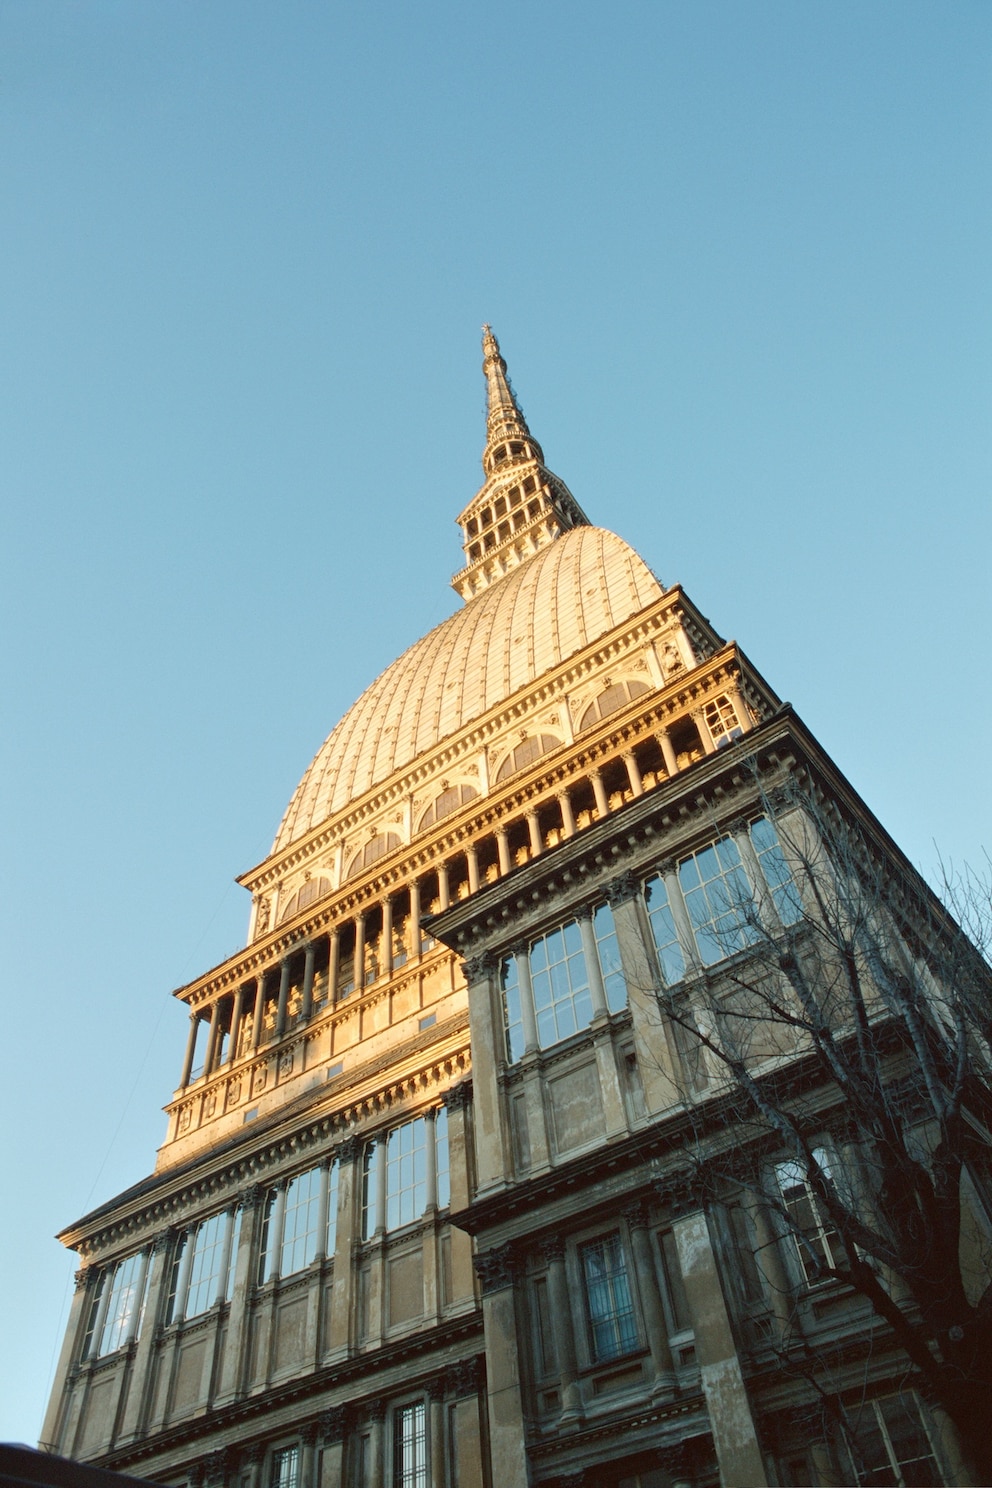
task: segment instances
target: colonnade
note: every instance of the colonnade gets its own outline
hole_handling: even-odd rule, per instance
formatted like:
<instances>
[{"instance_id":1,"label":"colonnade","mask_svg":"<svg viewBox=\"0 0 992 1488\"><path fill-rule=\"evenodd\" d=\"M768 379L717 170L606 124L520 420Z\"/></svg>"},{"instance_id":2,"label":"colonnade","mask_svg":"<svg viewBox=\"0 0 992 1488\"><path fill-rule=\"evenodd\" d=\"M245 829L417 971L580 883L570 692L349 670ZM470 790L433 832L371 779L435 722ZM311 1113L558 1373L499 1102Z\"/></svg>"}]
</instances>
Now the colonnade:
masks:
<instances>
[{"instance_id":1,"label":"colonnade","mask_svg":"<svg viewBox=\"0 0 992 1488\"><path fill-rule=\"evenodd\" d=\"M520 863L538 857L549 845L573 836L583 826L608 816L618 795L621 804L679 771L678 757L670 730L663 729L496 827L492 833L465 844L426 873L331 928L327 933L285 952L280 959L204 1009L193 1009L180 1084L183 1090L196 1078L217 1074L267 1044L281 1040L291 1028L309 1022L315 1011L315 976L318 960L327 973L319 1007L331 1007L410 961L419 961L431 944L419 932L422 913L445 911L455 899L477 891L484 880L505 876ZM690 715L705 754L716 753L716 746L699 707ZM291 1017L290 1002L294 965L303 956L299 1006ZM207 1033L202 1070L193 1077L201 1024L207 1023ZM405 929L402 945L396 945L401 912ZM536 1047L536 1031L527 1026L528 1047ZM266 1028L266 1014L274 1004L274 1018Z\"/></svg>"}]
</instances>

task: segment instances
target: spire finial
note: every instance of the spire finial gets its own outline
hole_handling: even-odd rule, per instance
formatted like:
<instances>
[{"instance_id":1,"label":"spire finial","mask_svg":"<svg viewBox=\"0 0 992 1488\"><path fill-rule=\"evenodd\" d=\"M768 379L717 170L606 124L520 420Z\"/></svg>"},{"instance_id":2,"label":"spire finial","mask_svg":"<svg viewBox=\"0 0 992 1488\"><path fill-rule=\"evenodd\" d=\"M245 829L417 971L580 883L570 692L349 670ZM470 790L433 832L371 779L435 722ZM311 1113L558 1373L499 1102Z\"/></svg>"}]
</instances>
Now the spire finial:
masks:
<instances>
[{"instance_id":1,"label":"spire finial","mask_svg":"<svg viewBox=\"0 0 992 1488\"><path fill-rule=\"evenodd\" d=\"M498 341L489 324L483 325L483 368L487 383L487 441L482 464L487 475L491 473L496 463L496 449L508 439L530 439L539 459L544 459L538 447L530 437L528 425L507 377L506 362L501 353Z\"/></svg>"}]
</instances>

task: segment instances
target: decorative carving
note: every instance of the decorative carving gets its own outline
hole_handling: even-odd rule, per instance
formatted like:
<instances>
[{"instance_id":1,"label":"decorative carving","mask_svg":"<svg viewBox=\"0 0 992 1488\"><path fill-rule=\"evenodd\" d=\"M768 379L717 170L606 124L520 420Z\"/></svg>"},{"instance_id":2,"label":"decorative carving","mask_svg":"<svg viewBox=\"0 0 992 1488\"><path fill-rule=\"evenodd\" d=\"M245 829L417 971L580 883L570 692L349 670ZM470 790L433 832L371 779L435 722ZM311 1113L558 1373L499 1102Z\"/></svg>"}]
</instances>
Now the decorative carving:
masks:
<instances>
[{"instance_id":1,"label":"decorative carving","mask_svg":"<svg viewBox=\"0 0 992 1488\"><path fill-rule=\"evenodd\" d=\"M289 1050L282 1053L279 1059L279 1072L280 1076L286 1076L292 1073L294 1062L294 1050Z\"/></svg>"},{"instance_id":2,"label":"decorative carving","mask_svg":"<svg viewBox=\"0 0 992 1488\"><path fill-rule=\"evenodd\" d=\"M166 1252L170 1248L176 1233L170 1228L159 1233L154 1239L152 1243L152 1251L153 1255L160 1255Z\"/></svg>"},{"instance_id":3,"label":"decorative carving","mask_svg":"<svg viewBox=\"0 0 992 1488\"><path fill-rule=\"evenodd\" d=\"M484 1297L513 1285L515 1267L513 1262L512 1247L508 1242L474 1256L474 1264Z\"/></svg>"},{"instance_id":4,"label":"decorative carving","mask_svg":"<svg viewBox=\"0 0 992 1488\"><path fill-rule=\"evenodd\" d=\"M446 1373L449 1393L456 1398L477 1394L484 1377L484 1360L482 1356L476 1356L472 1358L461 1360L449 1367Z\"/></svg>"},{"instance_id":5,"label":"decorative carving","mask_svg":"<svg viewBox=\"0 0 992 1488\"><path fill-rule=\"evenodd\" d=\"M669 857L662 860L656 865L658 873L664 876L673 875L676 871L677 865L675 857Z\"/></svg>"},{"instance_id":6,"label":"decorative carving","mask_svg":"<svg viewBox=\"0 0 992 1488\"><path fill-rule=\"evenodd\" d=\"M242 1081L239 1075L229 1081L228 1086L227 1098L229 1104L237 1104L241 1098Z\"/></svg>"},{"instance_id":7,"label":"decorative carving","mask_svg":"<svg viewBox=\"0 0 992 1488\"><path fill-rule=\"evenodd\" d=\"M259 901L255 927L255 934L257 938L264 934L269 929L270 911L270 902L268 897L264 897Z\"/></svg>"},{"instance_id":8,"label":"decorative carving","mask_svg":"<svg viewBox=\"0 0 992 1488\"><path fill-rule=\"evenodd\" d=\"M466 959L462 965L467 983L473 984L483 980L494 974L498 967L498 960L492 954L487 952L479 956Z\"/></svg>"},{"instance_id":9,"label":"decorative carving","mask_svg":"<svg viewBox=\"0 0 992 1488\"><path fill-rule=\"evenodd\" d=\"M177 1129L179 1133L184 1133L190 1128L192 1117L192 1110L191 1105L186 1105L180 1109L177 1122Z\"/></svg>"},{"instance_id":10,"label":"decorative carving","mask_svg":"<svg viewBox=\"0 0 992 1488\"><path fill-rule=\"evenodd\" d=\"M208 1485L220 1485L224 1483L228 1468L228 1455L225 1449L220 1449L209 1454L204 1460L202 1467L204 1483Z\"/></svg>"},{"instance_id":11,"label":"decorative carving","mask_svg":"<svg viewBox=\"0 0 992 1488\"><path fill-rule=\"evenodd\" d=\"M621 1213L631 1229L647 1228L649 1222L649 1204L643 1197L631 1200L623 1205Z\"/></svg>"},{"instance_id":12,"label":"decorative carving","mask_svg":"<svg viewBox=\"0 0 992 1488\"><path fill-rule=\"evenodd\" d=\"M636 875L628 870L611 881L607 886L607 897L611 907L616 907L637 897L640 892L640 883Z\"/></svg>"},{"instance_id":13,"label":"decorative carving","mask_svg":"<svg viewBox=\"0 0 992 1488\"><path fill-rule=\"evenodd\" d=\"M312 1448L316 1446L322 1434L322 1427L320 1421L308 1422L302 1429L301 1434L301 1440L304 1446Z\"/></svg>"},{"instance_id":14,"label":"decorative carving","mask_svg":"<svg viewBox=\"0 0 992 1488\"><path fill-rule=\"evenodd\" d=\"M558 1233L540 1238L539 1245L540 1252L547 1263L551 1264L564 1261L565 1243L563 1238Z\"/></svg>"},{"instance_id":15,"label":"decorative carving","mask_svg":"<svg viewBox=\"0 0 992 1488\"><path fill-rule=\"evenodd\" d=\"M379 1397L371 1401L366 1408L366 1415L369 1422L373 1423L380 1424L385 1420L387 1413L387 1403L384 1398Z\"/></svg>"},{"instance_id":16,"label":"decorative carving","mask_svg":"<svg viewBox=\"0 0 992 1488\"><path fill-rule=\"evenodd\" d=\"M255 1442L242 1449L241 1456L241 1462L242 1466L249 1469L260 1465L264 1459L265 1453L265 1447L263 1443Z\"/></svg>"},{"instance_id":17,"label":"decorative carving","mask_svg":"<svg viewBox=\"0 0 992 1488\"><path fill-rule=\"evenodd\" d=\"M341 1404L330 1408L320 1417L319 1424L325 1445L330 1445L342 1442L349 1431L351 1412L349 1405Z\"/></svg>"},{"instance_id":18,"label":"decorative carving","mask_svg":"<svg viewBox=\"0 0 992 1488\"><path fill-rule=\"evenodd\" d=\"M261 1204L266 1189L261 1185L255 1184L242 1191L237 1200L238 1208L244 1211L249 1211Z\"/></svg>"},{"instance_id":19,"label":"decorative carving","mask_svg":"<svg viewBox=\"0 0 992 1488\"><path fill-rule=\"evenodd\" d=\"M661 661L662 669L666 678L684 669L684 662L677 646L673 640L667 640L662 648Z\"/></svg>"},{"instance_id":20,"label":"decorative carving","mask_svg":"<svg viewBox=\"0 0 992 1488\"><path fill-rule=\"evenodd\" d=\"M464 1111L472 1102L473 1088L471 1080L464 1080L446 1092L442 1098L444 1104L449 1111Z\"/></svg>"},{"instance_id":21,"label":"decorative carving","mask_svg":"<svg viewBox=\"0 0 992 1488\"><path fill-rule=\"evenodd\" d=\"M189 1469L187 1475L188 1488L201 1488L204 1480L204 1468L202 1462L195 1462Z\"/></svg>"},{"instance_id":22,"label":"decorative carving","mask_svg":"<svg viewBox=\"0 0 992 1488\"><path fill-rule=\"evenodd\" d=\"M366 1145L360 1137L345 1137L344 1141L338 1146L338 1162L344 1163L357 1162L362 1154L362 1148Z\"/></svg>"},{"instance_id":23,"label":"decorative carving","mask_svg":"<svg viewBox=\"0 0 992 1488\"><path fill-rule=\"evenodd\" d=\"M203 1109L204 1118L208 1119L212 1118L216 1111L217 1103L217 1095L216 1091L211 1091L205 1099Z\"/></svg>"},{"instance_id":24,"label":"decorative carving","mask_svg":"<svg viewBox=\"0 0 992 1488\"><path fill-rule=\"evenodd\" d=\"M87 1289L91 1287L95 1281L98 1273L98 1268L92 1265L88 1265L76 1270L74 1274L75 1289L78 1291Z\"/></svg>"},{"instance_id":25,"label":"decorative carving","mask_svg":"<svg viewBox=\"0 0 992 1488\"><path fill-rule=\"evenodd\" d=\"M446 1376L442 1374L429 1380L426 1385L426 1392L429 1399L433 1402L440 1402L444 1400L447 1390L447 1381Z\"/></svg>"}]
</instances>

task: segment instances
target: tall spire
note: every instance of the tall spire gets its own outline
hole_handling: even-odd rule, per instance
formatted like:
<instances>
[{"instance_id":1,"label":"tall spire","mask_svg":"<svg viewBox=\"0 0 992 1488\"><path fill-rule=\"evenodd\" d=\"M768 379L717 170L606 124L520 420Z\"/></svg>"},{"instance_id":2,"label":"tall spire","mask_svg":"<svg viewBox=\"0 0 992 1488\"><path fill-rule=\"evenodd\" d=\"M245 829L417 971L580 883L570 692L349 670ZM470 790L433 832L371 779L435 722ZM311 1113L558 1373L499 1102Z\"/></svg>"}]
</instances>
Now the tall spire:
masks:
<instances>
[{"instance_id":1,"label":"tall spire","mask_svg":"<svg viewBox=\"0 0 992 1488\"><path fill-rule=\"evenodd\" d=\"M531 436L524 416L508 380L506 362L501 353L498 341L490 326L483 325L483 369L487 383L487 441L483 459L483 469L488 476L495 468L497 447L509 439L528 439L537 459L543 460L543 452Z\"/></svg>"},{"instance_id":2,"label":"tall spire","mask_svg":"<svg viewBox=\"0 0 992 1488\"><path fill-rule=\"evenodd\" d=\"M457 519L462 529L466 565L452 580L452 586L466 600L494 583L574 526L588 524L588 520L562 481L545 466L543 451L532 435L507 377L506 364L490 325L483 326L483 368L487 385L487 441L482 461L486 481Z\"/></svg>"}]
</instances>

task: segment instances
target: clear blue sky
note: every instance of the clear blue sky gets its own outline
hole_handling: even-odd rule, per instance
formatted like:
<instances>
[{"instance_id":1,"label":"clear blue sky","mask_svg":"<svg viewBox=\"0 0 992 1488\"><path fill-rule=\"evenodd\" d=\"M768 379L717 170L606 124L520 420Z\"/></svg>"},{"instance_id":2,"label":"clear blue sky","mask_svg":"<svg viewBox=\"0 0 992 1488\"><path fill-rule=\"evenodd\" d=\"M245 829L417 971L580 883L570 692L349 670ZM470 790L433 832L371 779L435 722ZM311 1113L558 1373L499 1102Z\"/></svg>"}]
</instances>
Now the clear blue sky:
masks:
<instances>
[{"instance_id":1,"label":"clear blue sky","mask_svg":"<svg viewBox=\"0 0 992 1488\"><path fill-rule=\"evenodd\" d=\"M479 325L493 321L532 429L588 513L632 542L666 582L678 581L795 705L915 862L978 860L992 837L987 779L992 720L986 646L990 628L989 256L992 6L976 3L711 0L370 3L318 0L0 0L0 265L5 301L0 359L2 527L5 1012L0 1439L36 1438L73 1265L52 1232L149 1171L181 1060L185 1018L170 989L226 956L245 936L248 903L231 879L265 855L290 792L323 737L376 672L458 603L446 585L460 558L453 518L479 483L483 436Z\"/></svg>"}]
</instances>

